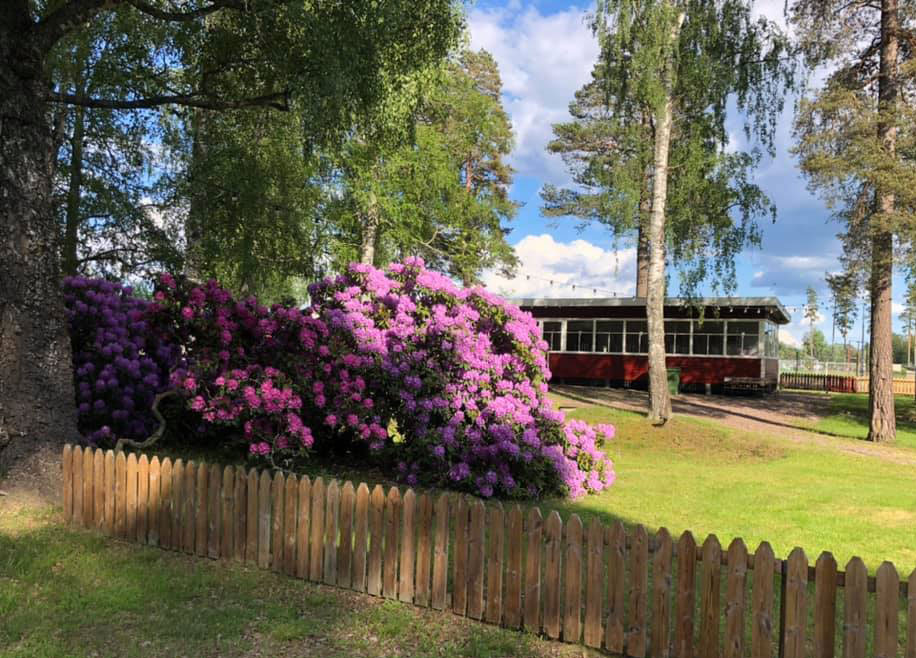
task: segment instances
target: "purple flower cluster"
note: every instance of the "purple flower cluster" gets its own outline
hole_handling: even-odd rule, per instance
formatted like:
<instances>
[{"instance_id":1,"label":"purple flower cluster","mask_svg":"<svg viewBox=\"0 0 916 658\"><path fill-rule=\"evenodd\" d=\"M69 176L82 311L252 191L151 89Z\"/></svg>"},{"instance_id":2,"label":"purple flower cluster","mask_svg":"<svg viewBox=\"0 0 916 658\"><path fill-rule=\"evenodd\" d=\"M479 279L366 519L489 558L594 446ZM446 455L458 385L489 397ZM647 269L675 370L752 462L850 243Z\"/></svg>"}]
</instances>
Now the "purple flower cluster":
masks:
<instances>
[{"instance_id":1,"label":"purple flower cluster","mask_svg":"<svg viewBox=\"0 0 916 658\"><path fill-rule=\"evenodd\" d=\"M154 396L168 387L168 374L177 359L178 350L150 315L150 303L133 296L133 289L102 280L70 277L64 280L63 288L72 346L79 429L90 443L103 443L118 437L141 439L149 435L158 424L150 411Z\"/></svg>"},{"instance_id":2,"label":"purple flower cluster","mask_svg":"<svg viewBox=\"0 0 916 658\"><path fill-rule=\"evenodd\" d=\"M613 436L613 428L565 421L548 400L546 348L532 317L481 288L460 289L440 274L427 270L421 260L407 260L382 270L354 263L345 273L310 286L312 305L305 309L279 305L268 308L253 298L237 300L213 280L201 286L165 274L160 278L152 303L134 301L124 289L97 281L125 307L126 338L141 334L150 342L126 357L131 365L137 358L144 378L143 357L152 349L161 353L144 399L151 400L153 392L169 385L184 395L188 409L206 426L219 426L225 439L245 442L250 455L278 460L314 449L348 446L362 449L375 465L391 465L405 482L442 485L484 496L578 495L602 490L614 482L613 464L604 455L603 444ZM149 409L135 404L136 412L123 417L142 435L139 420ZM102 365L96 357L77 363L77 381L86 375L84 362ZM98 347L102 354L110 342L105 324ZM96 425L111 414L107 406L93 417ZM123 388L119 379L112 390Z\"/></svg>"}]
</instances>

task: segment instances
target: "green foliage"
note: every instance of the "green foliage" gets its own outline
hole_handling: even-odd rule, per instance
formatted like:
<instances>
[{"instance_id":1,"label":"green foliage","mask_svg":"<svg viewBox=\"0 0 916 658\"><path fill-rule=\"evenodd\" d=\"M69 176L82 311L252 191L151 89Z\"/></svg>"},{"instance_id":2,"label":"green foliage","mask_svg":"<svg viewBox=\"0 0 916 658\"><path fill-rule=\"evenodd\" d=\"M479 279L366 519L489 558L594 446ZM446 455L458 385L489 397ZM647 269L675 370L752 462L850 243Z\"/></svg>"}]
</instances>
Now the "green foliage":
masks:
<instances>
[{"instance_id":1,"label":"green foliage","mask_svg":"<svg viewBox=\"0 0 916 658\"><path fill-rule=\"evenodd\" d=\"M825 278L832 297L834 322L845 343L856 319L856 299L858 292L858 282L854 272L845 271L837 274L825 273Z\"/></svg>"},{"instance_id":2,"label":"green foliage","mask_svg":"<svg viewBox=\"0 0 916 658\"><path fill-rule=\"evenodd\" d=\"M681 291L686 295L694 294L702 282L709 281L716 290L728 291L735 287L735 257L743 248L760 244L759 219L775 216L775 207L750 177L762 154L758 148L743 153L731 150L725 125L727 100L734 99L747 117L745 131L771 152L775 122L782 109L784 89L793 85L793 68L786 39L774 24L751 18L750 3L742 0L696 3L614 0L599 2L594 26L602 48L590 82L578 91L569 109L574 121L554 125L555 137L547 149L563 156L577 186L568 190L546 185L542 195L546 216L574 215L584 221L601 221L617 235L625 235L645 224L649 213L656 115L666 92L661 73L673 61L671 92L674 110L669 160L666 229L667 259L680 270ZM674 42L670 36L678 13L686 16Z\"/></svg>"}]
</instances>

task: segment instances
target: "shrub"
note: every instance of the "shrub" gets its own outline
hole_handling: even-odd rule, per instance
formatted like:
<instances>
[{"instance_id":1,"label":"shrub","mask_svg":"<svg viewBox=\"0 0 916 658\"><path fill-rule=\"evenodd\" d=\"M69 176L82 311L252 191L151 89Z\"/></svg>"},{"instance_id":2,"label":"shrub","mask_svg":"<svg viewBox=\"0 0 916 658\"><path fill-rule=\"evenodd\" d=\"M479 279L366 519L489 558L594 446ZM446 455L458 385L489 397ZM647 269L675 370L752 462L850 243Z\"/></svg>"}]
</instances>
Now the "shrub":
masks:
<instances>
[{"instance_id":1,"label":"shrub","mask_svg":"<svg viewBox=\"0 0 916 658\"><path fill-rule=\"evenodd\" d=\"M250 454L277 464L313 451L358 450L373 464L388 467L409 484L437 484L486 496L580 495L610 486L614 479L613 466L601 450L614 428L564 422L547 398L546 346L532 317L481 288L459 289L448 278L426 269L421 260L409 260L382 270L354 264L344 273L310 286L312 304L306 309L277 305L267 309L253 298L237 301L214 281L199 286L166 274L161 277L152 303L141 306L145 329L156 327L157 346L180 346L180 359L175 350L161 350L171 368L169 384L184 395L189 409L206 425L224 427L223 440L245 443Z\"/></svg>"}]
</instances>

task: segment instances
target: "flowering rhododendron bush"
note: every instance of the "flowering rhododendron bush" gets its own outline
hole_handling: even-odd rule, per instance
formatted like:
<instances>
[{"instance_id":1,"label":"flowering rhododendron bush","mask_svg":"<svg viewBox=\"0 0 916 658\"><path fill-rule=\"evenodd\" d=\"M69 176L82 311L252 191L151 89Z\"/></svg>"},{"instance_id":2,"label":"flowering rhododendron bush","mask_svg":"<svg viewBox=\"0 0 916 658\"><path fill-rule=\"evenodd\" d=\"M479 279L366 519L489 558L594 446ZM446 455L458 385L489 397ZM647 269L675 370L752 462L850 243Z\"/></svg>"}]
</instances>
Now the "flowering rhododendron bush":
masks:
<instances>
[{"instance_id":1,"label":"flowering rhododendron bush","mask_svg":"<svg viewBox=\"0 0 916 658\"><path fill-rule=\"evenodd\" d=\"M151 303L144 307L147 327L170 327L169 347L180 349L180 359L161 362L170 364L169 385L183 394L189 410L205 425L224 428L224 440L244 443L249 453L278 464L295 455L346 448L363 453L371 463L394 470L405 482L443 485L485 496L581 495L611 486L615 471L601 448L613 435L613 427L565 421L547 399L546 347L531 316L481 288L458 289L448 278L426 269L419 259L381 269L352 264L346 273L310 286L312 305L304 309L278 305L268 308L253 299L236 300L215 282L199 286L163 274Z\"/></svg>"}]
</instances>

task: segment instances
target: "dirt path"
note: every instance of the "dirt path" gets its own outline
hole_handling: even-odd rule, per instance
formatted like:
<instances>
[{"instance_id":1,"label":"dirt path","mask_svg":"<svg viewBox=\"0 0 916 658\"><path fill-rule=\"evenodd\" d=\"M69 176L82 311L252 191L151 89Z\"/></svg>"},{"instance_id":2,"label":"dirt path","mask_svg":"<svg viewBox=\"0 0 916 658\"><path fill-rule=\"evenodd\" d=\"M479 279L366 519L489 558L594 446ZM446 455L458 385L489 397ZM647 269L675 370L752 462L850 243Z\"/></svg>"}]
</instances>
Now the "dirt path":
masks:
<instances>
[{"instance_id":1,"label":"dirt path","mask_svg":"<svg viewBox=\"0 0 916 658\"><path fill-rule=\"evenodd\" d=\"M677 414L712 420L732 428L830 448L846 453L876 458L895 463L916 465L916 455L911 451L844 437L837 437L797 427L800 422L813 424L830 413L830 399L825 395L781 392L762 397L738 397L714 395L682 394L672 399L672 409ZM551 387L551 391L571 401L569 405L596 404L642 413L647 409L647 395L646 391L578 386L558 385Z\"/></svg>"}]
</instances>

